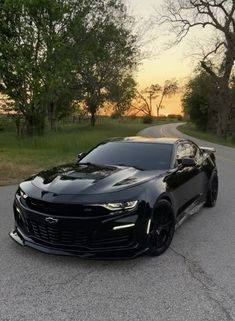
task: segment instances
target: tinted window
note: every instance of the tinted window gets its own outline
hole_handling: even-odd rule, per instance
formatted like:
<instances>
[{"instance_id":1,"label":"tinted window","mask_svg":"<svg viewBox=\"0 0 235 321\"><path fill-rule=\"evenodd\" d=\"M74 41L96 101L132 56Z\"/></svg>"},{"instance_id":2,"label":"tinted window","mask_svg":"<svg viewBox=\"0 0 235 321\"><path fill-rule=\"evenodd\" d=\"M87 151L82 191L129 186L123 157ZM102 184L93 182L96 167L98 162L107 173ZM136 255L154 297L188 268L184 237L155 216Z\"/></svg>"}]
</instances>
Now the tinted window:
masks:
<instances>
[{"instance_id":1,"label":"tinted window","mask_svg":"<svg viewBox=\"0 0 235 321\"><path fill-rule=\"evenodd\" d=\"M195 161L197 163L201 161L201 154L199 148L194 144L190 142L186 143L183 143L178 145L176 154L176 158L179 164L183 158L193 158Z\"/></svg>"},{"instance_id":2,"label":"tinted window","mask_svg":"<svg viewBox=\"0 0 235 321\"><path fill-rule=\"evenodd\" d=\"M193 158L194 156L194 149L192 145L193 144L187 143L184 144L185 152L185 157L188 158Z\"/></svg>"},{"instance_id":3,"label":"tinted window","mask_svg":"<svg viewBox=\"0 0 235 321\"><path fill-rule=\"evenodd\" d=\"M184 144L179 144L177 148L176 156L177 160L179 160L185 157L186 153L186 149Z\"/></svg>"},{"instance_id":4,"label":"tinted window","mask_svg":"<svg viewBox=\"0 0 235 321\"><path fill-rule=\"evenodd\" d=\"M199 148L194 144L192 144L193 152L193 157L196 163L200 163L202 159L201 158L201 153Z\"/></svg>"},{"instance_id":5,"label":"tinted window","mask_svg":"<svg viewBox=\"0 0 235 321\"><path fill-rule=\"evenodd\" d=\"M149 170L156 169L168 169L170 166L171 153L172 149L172 145L168 144L152 143L130 142L108 142L98 146L80 161L83 163L88 162L96 164L119 165L123 165L137 167L143 169Z\"/></svg>"}]
</instances>

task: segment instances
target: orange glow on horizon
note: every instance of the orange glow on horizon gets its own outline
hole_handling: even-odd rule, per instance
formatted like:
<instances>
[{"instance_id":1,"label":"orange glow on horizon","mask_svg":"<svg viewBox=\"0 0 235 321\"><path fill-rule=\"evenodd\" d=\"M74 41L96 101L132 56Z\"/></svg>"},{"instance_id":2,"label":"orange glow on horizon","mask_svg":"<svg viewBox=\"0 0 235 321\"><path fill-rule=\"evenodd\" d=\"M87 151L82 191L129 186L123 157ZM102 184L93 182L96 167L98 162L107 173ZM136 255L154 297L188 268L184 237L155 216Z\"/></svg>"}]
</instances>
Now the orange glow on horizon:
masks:
<instances>
[{"instance_id":1,"label":"orange glow on horizon","mask_svg":"<svg viewBox=\"0 0 235 321\"><path fill-rule=\"evenodd\" d=\"M170 80L174 79L178 81L180 87L183 87L188 81L197 66L199 58L195 58L194 54L196 53L200 55L200 51L203 46L207 48L209 40L214 31L209 28L205 28L197 27L191 30L183 40L177 45L170 47L168 43L173 43L174 33L169 31L168 27L160 26L149 21L155 17L158 22L158 12L161 12L164 0L125 0L128 6L130 14L134 15L139 24L136 31L140 30L140 35L143 30L144 52L151 53L147 59L144 59L142 63L139 67L135 78L137 81L139 90L141 90L157 83L162 86L166 80ZM166 98L163 104L166 107L159 112L166 115L172 113L177 114L182 113L181 99L182 93L170 98ZM151 41L151 38L156 39ZM149 24L149 30L147 27Z\"/></svg>"}]
</instances>

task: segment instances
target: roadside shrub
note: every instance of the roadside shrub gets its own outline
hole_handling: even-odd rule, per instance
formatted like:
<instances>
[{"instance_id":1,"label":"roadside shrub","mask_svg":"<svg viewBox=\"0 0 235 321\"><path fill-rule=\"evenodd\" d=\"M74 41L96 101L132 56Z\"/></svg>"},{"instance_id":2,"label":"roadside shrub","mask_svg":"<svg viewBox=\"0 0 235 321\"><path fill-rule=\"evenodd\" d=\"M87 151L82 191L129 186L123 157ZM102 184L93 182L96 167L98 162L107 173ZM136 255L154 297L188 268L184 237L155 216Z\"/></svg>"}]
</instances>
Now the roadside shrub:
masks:
<instances>
[{"instance_id":1,"label":"roadside shrub","mask_svg":"<svg viewBox=\"0 0 235 321\"><path fill-rule=\"evenodd\" d=\"M3 131L4 129L2 118L0 116L0 131Z\"/></svg>"},{"instance_id":2,"label":"roadside shrub","mask_svg":"<svg viewBox=\"0 0 235 321\"><path fill-rule=\"evenodd\" d=\"M142 117L142 122L145 124L151 124L153 121L154 120L152 116L147 115Z\"/></svg>"},{"instance_id":3,"label":"roadside shrub","mask_svg":"<svg viewBox=\"0 0 235 321\"><path fill-rule=\"evenodd\" d=\"M6 129L9 125L11 120L8 116L4 115L0 115L0 131L2 131Z\"/></svg>"},{"instance_id":4,"label":"roadside shrub","mask_svg":"<svg viewBox=\"0 0 235 321\"><path fill-rule=\"evenodd\" d=\"M162 115L154 117L157 119L155 120L163 121L167 119L168 118L164 115Z\"/></svg>"},{"instance_id":5,"label":"roadside shrub","mask_svg":"<svg viewBox=\"0 0 235 321\"><path fill-rule=\"evenodd\" d=\"M235 135L233 135L231 139L232 143L234 143L235 145Z\"/></svg>"},{"instance_id":6,"label":"roadside shrub","mask_svg":"<svg viewBox=\"0 0 235 321\"><path fill-rule=\"evenodd\" d=\"M117 119L121 118L121 114L119 112L115 111L111 114L111 118L113 119Z\"/></svg>"},{"instance_id":7,"label":"roadside shrub","mask_svg":"<svg viewBox=\"0 0 235 321\"><path fill-rule=\"evenodd\" d=\"M182 115L178 114L168 114L167 118L170 119L176 119L181 121L183 119Z\"/></svg>"},{"instance_id":8,"label":"roadside shrub","mask_svg":"<svg viewBox=\"0 0 235 321\"><path fill-rule=\"evenodd\" d=\"M128 117L128 119L132 120L136 120L138 117L135 115L126 116Z\"/></svg>"}]
</instances>

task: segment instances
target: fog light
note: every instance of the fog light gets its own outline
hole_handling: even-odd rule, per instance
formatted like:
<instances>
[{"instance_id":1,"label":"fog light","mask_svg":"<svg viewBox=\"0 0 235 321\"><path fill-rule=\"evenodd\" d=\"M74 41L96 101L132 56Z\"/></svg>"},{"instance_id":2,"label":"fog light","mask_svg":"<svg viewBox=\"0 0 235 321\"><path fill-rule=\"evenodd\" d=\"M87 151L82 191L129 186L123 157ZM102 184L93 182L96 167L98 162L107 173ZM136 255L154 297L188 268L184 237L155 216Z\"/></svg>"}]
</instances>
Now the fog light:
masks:
<instances>
[{"instance_id":1,"label":"fog light","mask_svg":"<svg viewBox=\"0 0 235 321\"><path fill-rule=\"evenodd\" d=\"M16 208L15 206L16 210L20 215L21 217L22 214L20 209L16 206Z\"/></svg>"}]
</instances>

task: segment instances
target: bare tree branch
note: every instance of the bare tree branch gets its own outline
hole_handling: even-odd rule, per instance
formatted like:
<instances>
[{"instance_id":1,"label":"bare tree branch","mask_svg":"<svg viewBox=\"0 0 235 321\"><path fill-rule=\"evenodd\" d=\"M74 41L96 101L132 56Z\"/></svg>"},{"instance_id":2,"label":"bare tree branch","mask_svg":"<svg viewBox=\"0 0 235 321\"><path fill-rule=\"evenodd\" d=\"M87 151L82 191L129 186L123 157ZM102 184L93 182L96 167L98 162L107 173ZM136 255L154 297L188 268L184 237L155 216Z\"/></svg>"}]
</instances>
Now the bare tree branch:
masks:
<instances>
[{"instance_id":1,"label":"bare tree branch","mask_svg":"<svg viewBox=\"0 0 235 321\"><path fill-rule=\"evenodd\" d=\"M209 74L215 79L218 79L218 77L212 69L212 68L209 67L205 61L201 61L200 64L201 62L201 67Z\"/></svg>"},{"instance_id":2,"label":"bare tree branch","mask_svg":"<svg viewBox=\"0 0 235 321\"><path fill-rule=\"evenodd\" d=\"M218 53L216 52L218 51L220 47L225 46L225 47L227 46L225 42L220 42L218 43L217 43L214 49L210 51L203 57L203 61L204 61L212 54Z\"/></svg>"},{"instance_id":3,"label":"bare tree branch","mask_svg":"<svg viewBox=\"0 0 235 321\"><path fill-rule=\"evenodd\" d=\"M214 43L213 49L209 49L203 55L200 62L201 66L210 76L218 88L217 96L218 126L217 131L221 136L226 137L227 130L231 109L234 104L231 99L230 88L230 80L234 69L235 55L235 0L164 0L165 10L158 20L157 25L168 24L176 37L173 45L180 43L189 33L193 29L197 27L207 28L208 26L218 34L217 40ZM210 61L212 54L214 59Z\"/></svg>"}]
</instances>

